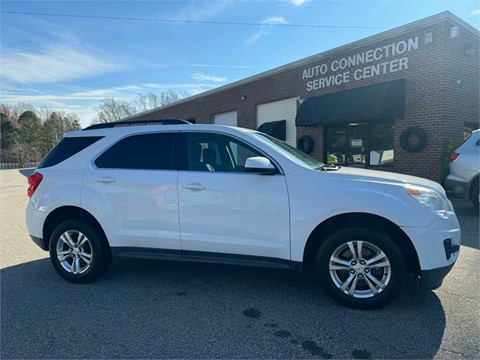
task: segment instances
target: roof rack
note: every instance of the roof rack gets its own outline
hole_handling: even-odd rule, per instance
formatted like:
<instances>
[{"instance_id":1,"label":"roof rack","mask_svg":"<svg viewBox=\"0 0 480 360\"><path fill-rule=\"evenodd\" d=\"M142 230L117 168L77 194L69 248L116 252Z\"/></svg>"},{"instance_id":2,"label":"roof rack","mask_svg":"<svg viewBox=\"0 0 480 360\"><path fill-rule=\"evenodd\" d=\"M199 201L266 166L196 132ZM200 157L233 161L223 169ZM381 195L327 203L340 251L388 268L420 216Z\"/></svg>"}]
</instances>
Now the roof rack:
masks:
<instances>
[{"instance_id":1,"label":"roof rack","mask_svg":"<svg viewBox=\"0 0 480 360\"><path fill-rule=\"evenodd\" d=\"M108 128L121 127L137 126L156 125L167 125L188 124L192 124L186 120L180 119L160 119L156 120L139 120L119 121L107 123L94 124L82 130L92 130Z\"/></svg>"}]
</instances>

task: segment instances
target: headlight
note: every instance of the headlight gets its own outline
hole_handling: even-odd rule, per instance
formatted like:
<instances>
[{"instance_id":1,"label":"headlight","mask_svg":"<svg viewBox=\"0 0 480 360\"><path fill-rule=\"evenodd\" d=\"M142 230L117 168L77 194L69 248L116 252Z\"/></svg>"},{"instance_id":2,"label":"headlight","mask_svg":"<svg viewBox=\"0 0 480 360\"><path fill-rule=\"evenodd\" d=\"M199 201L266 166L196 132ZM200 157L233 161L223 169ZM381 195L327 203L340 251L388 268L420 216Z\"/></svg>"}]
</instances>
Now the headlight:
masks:
<instances>
[{"instance_id":1,"label":"headlight","mask_svg":"<svg viewBox=\"0 0 480 360\"><path fill-rule=\"evenodd\" d=\"M447 211L451 210L449 204L448 200L442 197L437 191L422 187L406 184L405 188L409 195L431 210L435 212L440 216L444 217Z\"/></svg>"}]
</instances>

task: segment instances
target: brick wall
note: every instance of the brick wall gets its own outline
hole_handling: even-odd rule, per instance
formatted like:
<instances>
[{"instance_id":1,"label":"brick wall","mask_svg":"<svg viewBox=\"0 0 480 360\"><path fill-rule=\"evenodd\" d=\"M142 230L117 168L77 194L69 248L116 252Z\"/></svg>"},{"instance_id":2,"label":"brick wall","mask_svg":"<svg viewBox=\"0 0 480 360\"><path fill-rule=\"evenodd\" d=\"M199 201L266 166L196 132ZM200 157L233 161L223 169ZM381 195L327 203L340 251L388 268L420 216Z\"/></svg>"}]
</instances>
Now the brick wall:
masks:
<instances>
[{"instance_id":1,"label":"brick wall","mask_svg":"<svg viewBox=\"0 0 480 360\"><path fill-rule=\"evenodd\" d=\"M444 95L445 113L442 136L442 145L445 146L448 140L459 141L463 140L463 129L465 123L475 123L478 128L480 117L480 107L479 103L480 93L480 43L478 38L467 31L460 29L459 37L449 39L446 55L445 90ZM469 42L475 52L469 55L465 54L465 46ZM453 22L450 27L456 26Z\"/></svg>"},{"instance_id":2,"label":"brick wall","mask_svg":"<svg viewBox=\"0 0 480 360\"><path fill-rule=\"evenodd\" d=\"M260 104L293 97L306 98L403 78L405 79L405 116L401 119L395 119L394 142L395 157L393 166L382 167L385 170L399 172L429 178L435 180L440 180L439 156L448 139L461 138L464 122L479 121L479 74L478 37L467 30L460 27L460 37L450 38L450 29L457 24L448 19L424 26L357 47L346 48L340 52L335 52L306 64L284 70L208 95L136 117L136 119L152 119L173 117L186 119L195 118L196 123L210 123L213 114L234 110L238 112L238 127L256 128L255 112L256 106ZM334 60L365 51L418 36L418 49L405 54L350 68L351 76L356 69L405 56L408 57L408 70L394 72L313 91L307 91L306 80L301 79L304 69L324 63L329 64ZM400 147L400 136L402 131L411 126L424 128L429 139L426 147L418 153L409 153ZM303 135L310 135L315 139L314 157L324 160L323 148L324 130L323 125L316 128L297 128L297 138ZM468 57L464 55L464 42L472 42L477 49L476 56ZM432 32L433 42L425 43L426 32ZM338 74L330 69L323 76ZM246 99L242 100L242 95L246 95Z\"/></svg>"}]
</instances>

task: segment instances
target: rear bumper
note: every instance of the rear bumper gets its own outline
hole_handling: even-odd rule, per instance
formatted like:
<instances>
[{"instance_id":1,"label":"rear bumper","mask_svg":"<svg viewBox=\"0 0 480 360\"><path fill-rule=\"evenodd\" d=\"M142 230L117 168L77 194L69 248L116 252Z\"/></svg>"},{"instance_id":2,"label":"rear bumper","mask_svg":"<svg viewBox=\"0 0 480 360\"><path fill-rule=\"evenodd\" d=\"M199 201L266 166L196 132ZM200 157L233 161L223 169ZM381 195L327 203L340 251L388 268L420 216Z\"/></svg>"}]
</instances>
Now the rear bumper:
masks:
<instances>
[{"instance_id":1,"label":"rear bumper","mask_svg":"<svg viewBox=\"0 0 480 360\"><path fill-rule=\"evenodd\" d=\"M40 247L44 250L49 247L47 245L43 239L43 226L46 218L48 214L44 212L36 210L33 201L29 200L25 213L25 218L28 232L34 242Z\"/></svg>"},{"instance_id":2,"label":"rear bumper","mask_svg":"<svg viewBox=\"0 0 480 360\"><path fill-rule=\"evenodd\" d=\"M444 182L447 192L452 193L462 198L466 197L468 193L468 191L469 183L463 180L452 175L448 175Z\"/></svg>"},{"instance_id":3,"label":"rear bumper","mask_svg":"<svg viewBox=\"0 0 480 360\"><path fill-rule=\"evenodd\" d=\"M421 273L420 287L426 289L431 289L431 290L439 288L443 284L443 280L453 267L454 263L450 265L445 267L435 269L427 270L422 270Z\"/></svg>"}]
</instances>

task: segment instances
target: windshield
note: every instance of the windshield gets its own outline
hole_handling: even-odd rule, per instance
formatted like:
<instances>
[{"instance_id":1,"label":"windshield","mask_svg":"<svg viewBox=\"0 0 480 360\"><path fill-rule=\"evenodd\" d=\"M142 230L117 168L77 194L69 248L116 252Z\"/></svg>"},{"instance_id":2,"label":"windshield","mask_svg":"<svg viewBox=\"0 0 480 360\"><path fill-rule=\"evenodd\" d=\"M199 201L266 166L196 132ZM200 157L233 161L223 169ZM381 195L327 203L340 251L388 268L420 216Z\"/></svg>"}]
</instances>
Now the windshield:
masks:
<instances>
[{"instance_id":1,"label":"windshield","mask_svg":"<svg viewBox=\"0 0 480 360\"><path fill-rule=\"evenodd\" d=\"M271 136L263 133L251 132L250 134L259 140L265 143L274 149L281 154L294 162L299 165L311 169L319 169L326 165L313 157L291 146L286 143Z\"/></svg>"}]
</instances>

